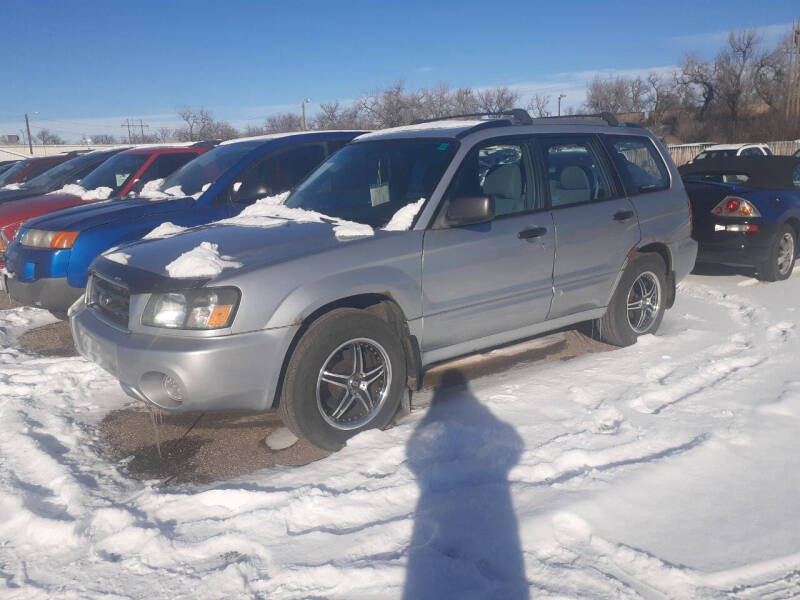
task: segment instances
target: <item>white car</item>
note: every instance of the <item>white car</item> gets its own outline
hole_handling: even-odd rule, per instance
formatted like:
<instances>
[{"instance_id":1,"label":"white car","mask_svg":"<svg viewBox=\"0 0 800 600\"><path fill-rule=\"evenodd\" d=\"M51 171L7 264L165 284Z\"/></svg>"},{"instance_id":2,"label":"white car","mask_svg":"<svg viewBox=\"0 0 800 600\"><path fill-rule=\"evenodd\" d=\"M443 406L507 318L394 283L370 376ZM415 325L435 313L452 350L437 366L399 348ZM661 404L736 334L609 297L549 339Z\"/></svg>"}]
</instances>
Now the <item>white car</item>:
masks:
<instances>
[{"instance_id":1,"label":"white car","mask_svg":"<svg viewBox=\"0 0 800 600\"><path fill-rule=\"evenodd\" d=\"M767 144L759 143L739 143L735 144L718 144L707 147L693 159L688 162L692 163L696 161L712 158L719 158L741 156L749 157L764 156L770 156L773 154Z\"/></svg>"}]
</instances>

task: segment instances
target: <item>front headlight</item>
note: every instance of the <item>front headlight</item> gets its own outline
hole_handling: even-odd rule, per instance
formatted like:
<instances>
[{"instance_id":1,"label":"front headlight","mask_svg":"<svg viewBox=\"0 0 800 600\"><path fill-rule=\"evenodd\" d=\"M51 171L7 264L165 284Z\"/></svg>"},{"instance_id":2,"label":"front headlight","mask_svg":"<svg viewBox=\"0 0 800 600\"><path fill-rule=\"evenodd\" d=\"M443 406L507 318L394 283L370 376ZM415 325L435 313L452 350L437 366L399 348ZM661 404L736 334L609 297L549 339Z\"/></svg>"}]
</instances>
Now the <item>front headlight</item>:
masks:
<instances>
[{"instance_id":1,"label":"front headlight","mask_svg":"<svg viewBox=\"0 0 800 600\"><path fill-rule=\"evenodd\" d=\"M181 329L219 329L229 327L233 320L239 303L240 291L233 287L217 287L153 294L149 300L142 317L142 324L148 326Z\"/></svg>"},{"instance_id":2,"label":"front headlight","mask_svg":"<svg viewBox=\"0 0 800 600\"><path fill-rule=\"evenodd\" d=\"M23 232L20 238L20 242L23 246L37 248L71 249L80 232L58 231L51 231L36 229L28 229Z\"/></svg>"}]
</instances>

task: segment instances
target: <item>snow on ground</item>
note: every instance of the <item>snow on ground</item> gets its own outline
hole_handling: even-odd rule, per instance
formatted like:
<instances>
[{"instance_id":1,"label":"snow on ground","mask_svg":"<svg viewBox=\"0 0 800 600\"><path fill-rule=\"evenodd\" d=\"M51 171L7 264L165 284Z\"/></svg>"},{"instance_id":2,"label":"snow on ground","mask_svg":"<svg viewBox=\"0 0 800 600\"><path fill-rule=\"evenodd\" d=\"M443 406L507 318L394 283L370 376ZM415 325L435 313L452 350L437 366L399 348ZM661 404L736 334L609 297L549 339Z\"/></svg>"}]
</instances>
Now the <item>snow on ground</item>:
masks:
<instances>
[{"instance_id":1,"label":"snow on ground","mask_svg":"<svg viewBox=\"0 0 800 600\"><path fill-rule=\"evenodd\" d=\"M800 598L800 372L797 368L800 268L789 282L761 284L739 276L692 276L682 284L677 304L667 315L658 336L648 336L632 347L559 362L524 363L504 372L464 383L457 371L444 376L449 386L387 431L362 433L340 452L308 466L265 470L232 482L172 489L130 480L100 452L93 424L111 407L125 402L113 379L80 358L34 358L12 348L16 334L48 320L44 313L29 309L3 310L0 358L0 515L0 596L7 598L324 598L357 600L371 598Z\"/></svg>"}]
</instances>

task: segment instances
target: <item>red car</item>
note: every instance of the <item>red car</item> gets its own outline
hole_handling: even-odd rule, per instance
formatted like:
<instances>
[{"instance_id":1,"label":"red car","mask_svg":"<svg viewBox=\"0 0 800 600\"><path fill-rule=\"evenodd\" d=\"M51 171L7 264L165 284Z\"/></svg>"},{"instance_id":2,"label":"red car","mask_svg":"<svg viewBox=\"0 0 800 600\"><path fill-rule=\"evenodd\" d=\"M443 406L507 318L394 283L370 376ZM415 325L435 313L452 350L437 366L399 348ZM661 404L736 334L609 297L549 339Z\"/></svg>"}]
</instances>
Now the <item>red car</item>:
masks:
<instances>
[{"instance_id":1,"label":"red car","mask_svg":"<svg viewBox=\"0 0 800 600\"><path fill-rule=\"evenodd\" d=\"M49 156L30 158L21 160L0 174L0 188L10 184L21 184L43 173L53 167L75 157L85 151L73 151L71 152Z\"/></svg>"},{"instance_id":2,"label":"red car","mask_svg":"<svg viewBox=\"0 0 800 600\"><path fill-rule=\"evenodd\" d=\"M20 224L29 219L60 209L114 197L122 197L134 192L140 192L147 182L164 178L194 158L212 148L214 143L201 142L191 145L140 147L126 150L111 157L87 175L77 184L68 185L60 190L46 194L7 202L0 204L0 251L4 250L15 234ZM0 256L0 266L5 261Z\"/></svg>"}]
</instances>

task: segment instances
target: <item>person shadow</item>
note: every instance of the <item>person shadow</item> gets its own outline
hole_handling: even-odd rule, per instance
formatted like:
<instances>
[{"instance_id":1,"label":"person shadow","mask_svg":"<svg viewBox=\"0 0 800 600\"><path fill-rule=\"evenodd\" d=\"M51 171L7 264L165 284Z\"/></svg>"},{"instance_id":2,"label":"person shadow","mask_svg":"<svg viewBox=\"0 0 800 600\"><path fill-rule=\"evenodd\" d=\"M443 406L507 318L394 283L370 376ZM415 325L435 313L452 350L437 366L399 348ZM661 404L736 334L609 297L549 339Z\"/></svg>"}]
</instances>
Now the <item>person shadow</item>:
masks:
<instances>
[{"instance_id":1,"label":"person shadow","mask_svg":"<svg viewBox=\"0 0 800 600\"><path fill-rule=\"evenodd\" d=\"M416 428L407 445L407 458L421 491L414 515L413 533L407 552L408 558L403 600L465 598L494 598L506 600L521 600L529 597L517 520L511 498L508 473L518 461L523 449L523 441L512 426L498 419L472 394L462 372L452 369L444 374L426 415Z\"/></svg>"}]
</instances>

